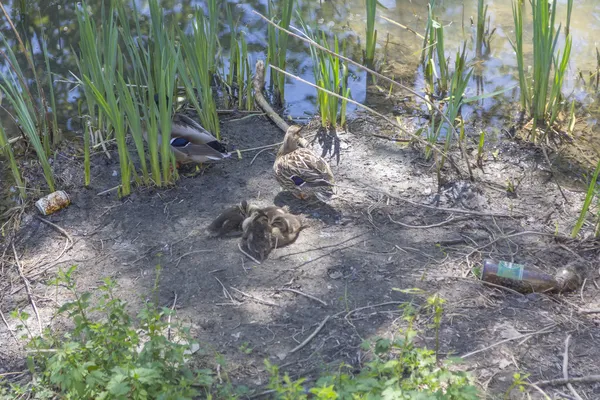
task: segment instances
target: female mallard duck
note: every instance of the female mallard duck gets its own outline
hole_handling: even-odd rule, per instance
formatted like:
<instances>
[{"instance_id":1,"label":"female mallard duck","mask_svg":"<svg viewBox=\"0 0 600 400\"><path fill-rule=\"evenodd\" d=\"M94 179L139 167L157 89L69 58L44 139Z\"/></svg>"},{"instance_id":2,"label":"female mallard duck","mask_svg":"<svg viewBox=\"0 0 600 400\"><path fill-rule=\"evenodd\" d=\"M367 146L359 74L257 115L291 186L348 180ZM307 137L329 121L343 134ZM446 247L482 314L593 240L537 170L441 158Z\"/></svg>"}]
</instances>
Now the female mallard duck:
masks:
<instances>
[{"instance_id":1,"label":"female mallard duck","mask_svg":"<svg viewBox=\"0 0 600 400\"><path fill-rule=\"evenodd\" d=\"M321 157L316 154L310 149L305 147L305 141L299 134L302 128L299 126L295 125L288 128L282 145L279 150L273 167L277 181L278 181L283 189L288 190L297 198L304 199L314 196L325 203L333 194L334 182L334 178L331 170L327 162Z\"/></svg>"},{"instance_id":2,"label":"female mallard duck","mask_svg":"<svg viewBox=\"0 0 600 400\"><path fill-rule=\"evenodd\" d=\"M172 123L170 145L178 164L194 163L199 164L214 161L218 161L230 157L224 145L220 142L197 122L183 114L179 113L175 113ZM155 100L158 105L158 95L154 95ZM158 134L158 142L161 143L161 136Z\"/></svg>"}]
</instances>

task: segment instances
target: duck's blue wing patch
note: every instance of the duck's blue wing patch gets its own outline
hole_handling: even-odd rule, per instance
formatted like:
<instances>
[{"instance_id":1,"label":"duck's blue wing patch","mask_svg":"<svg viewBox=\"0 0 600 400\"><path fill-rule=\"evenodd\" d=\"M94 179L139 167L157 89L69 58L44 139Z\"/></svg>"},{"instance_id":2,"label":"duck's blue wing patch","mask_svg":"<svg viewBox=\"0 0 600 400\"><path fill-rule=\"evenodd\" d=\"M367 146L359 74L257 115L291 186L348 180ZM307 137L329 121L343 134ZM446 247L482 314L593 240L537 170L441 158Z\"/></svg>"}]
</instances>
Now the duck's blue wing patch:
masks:
<instances>
[{"instance_id":1,"label":"duck's blue wing patch","mask_svg":"<svg viewBox=\"0 0 600 400\"><path fill-rule=\"evenodd\" d=\"M171 146L176 147L183 147L187 146L190 142L186 139L179 137L177 138L173 138L170 142Z\"/></svg>"},{"instance_id":2,"label":"duck's blue wing patch","mask_svg":"<svg viewBox=\"0 0 600 400\"><path fill-rule=\"evenodd\" d=\"M292 175L290 179L293 181L296 186L300 186L304 184L306 182L301 178L299 177L294 175L293 177Z\"/></svg>"}]
</instances>

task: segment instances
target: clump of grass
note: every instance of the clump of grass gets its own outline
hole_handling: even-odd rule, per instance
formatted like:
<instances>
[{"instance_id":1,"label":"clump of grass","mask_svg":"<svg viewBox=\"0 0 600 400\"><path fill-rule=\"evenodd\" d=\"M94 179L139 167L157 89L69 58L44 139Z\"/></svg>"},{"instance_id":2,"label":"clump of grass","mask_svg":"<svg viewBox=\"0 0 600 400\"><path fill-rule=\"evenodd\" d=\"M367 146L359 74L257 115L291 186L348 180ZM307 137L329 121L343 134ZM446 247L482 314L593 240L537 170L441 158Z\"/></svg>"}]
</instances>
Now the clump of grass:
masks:
<instances>
[{"instance_id":1,"label":"clump of grass","mask_svg":"<svg viewBox=\"0 0 600 400\"><path fill-rule=\"evenodd\" d=\"M47 186L50 192L55 191L55 182L53 173L47 158L51 152L50 143L58 138L51 139L53 134L52 124L48 123L49 113L43 87L38 77L33 61L31 50L25 46L20 36L4 6L0 2L0 6L20 46L16 47L9 43L5 35L1 35L1 41L4 48L2 55L6 63L5 68L0 68L0 75L1 79L0 88L15 114L9 114L15 121L33 148L40 163ZM26 59L29 69L33 74L38 101L34 98L28 83L27 75L18 63L16 53L17 49L22 56ZM21 173L15 174L19 167L14 158L8 155L15 183L19 186L21 197L24 198L25 190L22 179L20 179ZM3 152L8 153L13 151L7 147L11 145L7 140L3 140ZM3 132L2 136L7 139L7 135ZM54 106L51 114L55 114Z\"/></svg>"},{"instance_id":2,"label":"clump of grass","mask_svg":"<svg viewBox=\"0 0 600 400\"><path fill-rule=\"evenodd\" d=\"M486 56L490 53L491 49L491 40L495 32L495 28L490 31L490 19L488 16L488 6L485 2L485 0L478 0L478 7L476 29L476 36L475 40L476 56L480 58ZM488 26L487 30L485 29L486 19L488 22Z\"/></svg>"},{"instance_id":3,"label":"clump of grass","mask_svg":"<svg viewBox=\"0 0 600 400\"><path fill-rule=\"evenodd\" d=\"M531 134L533 141L537 141L537 126L543 128L543 135L550 131L563 104L563 100L561 91L571 51L572 40L570 34L567 34L564 48L561 53L557 48L557 44L561 27L555 28L557 1L553 0L551 4L546 0L531 0L533 24L533 65L531 77L526 75L523 57L523 20L521 7L518 0L513 0L513 14L515 26L515 41L511 43L516 53L521 91L521 106L532 120L532 129ZM572 0L568 0L568 7L572 7Z\"/></svg>"},{"instance_id":4,"label":"clump of grass","mask_svg":"<svg viewBox=\"0 0 600 400\"><path fill-rule=\"evenodd\" d=\"M312 46L310 48L313 65L314 78L317 86L340 95L345 99L341 99L321 90L317 90L317 104L321 119L322 126L334 128L339 124L344 127L346 120L346 109L347 103L346 99L350 97L350 89L348 85L349 68L347 62L342 62L340 58ZM318 44L332 51L337 54L340 54L339 42L336 35L334 36L333 43L333 49L330 48L329 42L324 32L317 33L313 34L311 29L300 19L302 25L306 36ZM345 53L344 48L341 53Z\"/></svg>"},{"instance_id":5,"label":"clump of grass","mask_svg":"<svg viewBox=\"0 0 600 400\"><path fill-rule=\"evenodd\" d=\"M275 66L283 70L286 70L286 65L287 51L289 35L285 32L280 30L276 30L273 26L269 25L267 33L268 42L267 63ZM272 70L270 82L274 89L276 99L281 105L285 100L285 75ZM288 30L290 25L294 4L294 0L284 0L280 2L281 6L280 15L278 25L282 28ZM274 1L268 0L267 17L273 21L275 18Z\"/></svg>"},{"instance_id":6,"label":"clump of grass","mask_svg":"<svg viewBox=\"0 0 600 400\"><path fill-rule=\"evenodd\" d=\"M238 27L233 18L230 7L228 5L227 12L230 28L230 40L229 69L226 80L229 91L229 104L232 105L237 97L237 106L239 109L244 108L251 111L254 107L254 102L252 94L252 74L251 65L248 52L248 46L244 32L238 32Z\"/></svg>"},{"instance_id":7,"label":"clump of grass","mask_svg":"<svg viewBox=\"0 0 600 400\"><path fill-rule=\"evenodd\" d=\"M444 28L436 19L434 13L434 8L435 0L430 0L427 25L422 51L422 63L424 68L424 72L427 92L432 96L443 97L447 94L450 73L448 67L448 61L445 56L444 33Z\"/></svg>"},{"instance_id":8,"label":"clump of grass","mask_svg":"<svg viewBox=\"0 0 600 400\"><path fill-rule=\"evenodd\" d=\"M211 87L214 74L212 67L215 66L216 49L218 40L211 19L207 19L202 9L197 9L190 36L179 30L178 35L181 42L182 50L178 68L179 76L183 82L188 96L200 117L203 127L220 139L220 132L219 121L214 98ZM212 4L209 8L216 9L216 5ZM217 1L211 0L211 4ZM194 88L199 92L195 93Z\"/></svg>"},{"instance_id":9,"label":"clump of grass","mask_svg":"<svg viewBox=\"0 0 600 400\"><path fill-rule=\"evenodd\" d=\"M18 188L21 199L26 199L26 194L25 185L22 178L20 170L14 155L13 151L6 134L3 126L0 123L0 152L9 162L13 179L17 188Z\"/></svg>"},{"instance_id":10,"label":"clump of grass","mask_svg":"<svg viewBox=\"0 0 600 400\"><path fill-rule=\"evenodd\" d=\"M375 29L375 25L376 9L378 2L377 0L366 0L366 14L367 18L366 29L366 37L365 60L365 64L371 68L374 64L376 46L377 36L377 30Z\"/></svg>"}]
</instances>

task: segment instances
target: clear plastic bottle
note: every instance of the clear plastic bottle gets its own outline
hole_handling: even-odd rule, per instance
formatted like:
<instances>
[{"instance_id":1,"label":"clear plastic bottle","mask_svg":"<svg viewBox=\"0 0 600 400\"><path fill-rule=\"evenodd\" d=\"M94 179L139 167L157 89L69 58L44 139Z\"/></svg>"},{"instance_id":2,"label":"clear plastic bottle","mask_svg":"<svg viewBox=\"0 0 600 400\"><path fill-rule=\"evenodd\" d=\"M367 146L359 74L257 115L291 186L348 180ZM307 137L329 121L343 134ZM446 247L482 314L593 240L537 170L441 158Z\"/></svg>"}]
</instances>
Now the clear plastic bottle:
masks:
<instances>
[{"instance_id":1,"label":"clear plastic bottle","mask_svg":"<svg viewBox=\"0 0 600 400\"><path fill-rule=\"evenodd\" d=\"M502 261L496 262L487 258L483 263L481 278L484 281L511 288L522 293L543 292L559 289L562 285L551 275L547 274L532 266Z\"/></svg>"}]
</instances>

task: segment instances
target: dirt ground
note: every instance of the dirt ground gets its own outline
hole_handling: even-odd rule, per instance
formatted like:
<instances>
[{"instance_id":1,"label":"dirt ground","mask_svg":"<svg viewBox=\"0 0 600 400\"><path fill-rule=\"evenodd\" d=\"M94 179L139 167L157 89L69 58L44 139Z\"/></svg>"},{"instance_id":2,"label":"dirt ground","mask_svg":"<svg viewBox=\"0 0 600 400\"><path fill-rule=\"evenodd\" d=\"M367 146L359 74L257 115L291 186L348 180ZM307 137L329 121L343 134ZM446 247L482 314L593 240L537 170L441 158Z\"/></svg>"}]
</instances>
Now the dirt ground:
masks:
<instances>
[{"instance_id":1,"label":"dirt ground","mask_svg":"<svg viewBox=\"0 0 600 400\"><path fill-rule=\"evenodd\" d=\"M175 187L159 190L138 187L129 198L120 201L114 191L102 196L97 194L118 184L116 153L110 161L101 153L94 157L91 187L83 190L81 161L59 156L55 162L62 188L72 196L72 206L46 218L70 234L75 243L58 261L66 242L65 236L35 217L36 209L27 209L14 244L25 272L29 277L43 324L57 327L51 315L65 298L54 294L46 283L59 268L76 264L79 290L91 290L107 275L117 280L119 293L134 311L145 301L154 284L156 264L161 264L160 303L170 307L176 300L177 319L188 326L204 348L224 354L231 379L262 391L269 380L262 361L267 358L293 377L316 375L319 371L343 361L357 367L366 360L359 347L363 340L377 336L392 338L404 324L399 304L406 302L423 303L427 295L409 295L393 289L419 288L428 294L439 293L446 301L440 337L442 355L466 355L462 368L472 372L487 399L502 398L517 371L530 375L530 381L561 378L565 338L571 334L569 376L596 375L600 357L600 314L582 312L600 308L598 285L598 244L592 240L575 242L552 234L568 235L583 201L584 191L573 175L552 175L540 151L508 139L486 149L482 170L475 168L476 181L458 177L448 166L439 181L431 161L424 160L421 150L372 135L390 135L392 130L360 114L349 125L348 132L340 134L340 162L330 162L339 185L338 196L327 205L301 203L281 191L270 173L276 150L246 152L241 160L234 158L213 166L200 176L182 178ZM221 210L245 199L259 205L286 204L309 223L295 244L274 251L260 266L237 251L237 239L210 239L203 230ZM580 258L586 266L586 283L581 290L560 295L534 294L524 295L484 285L471 272L485 258L529 263L552 274L572 260ZM283 133L262 116L223 122L222 136L239 150L280 142ZM12 331L19 324L7 315L17 307L34 315L15 267L10 243L2 243L1 309ZM4 324L0 324L0 374L25 370L23 349L12 338ZM419 344L434 348L431 320L425 313L418 320ZM600 383L574 385L579 394L589 399L600 398ZM573 398L565 386L543 388L553 398ZM328 316L332 316L308 344L291 354ZM324 301L325 305L282 288L296 289ZM469 211L435 210L419 204ZM225 297L224 286L236 302ZM475 155L476 143L467 150ZM533 389L532 398L543 398ZM462 169L466 164L456 155ZM254 297L243 296L233 288Z\"/></svg>"}]
</instances>

